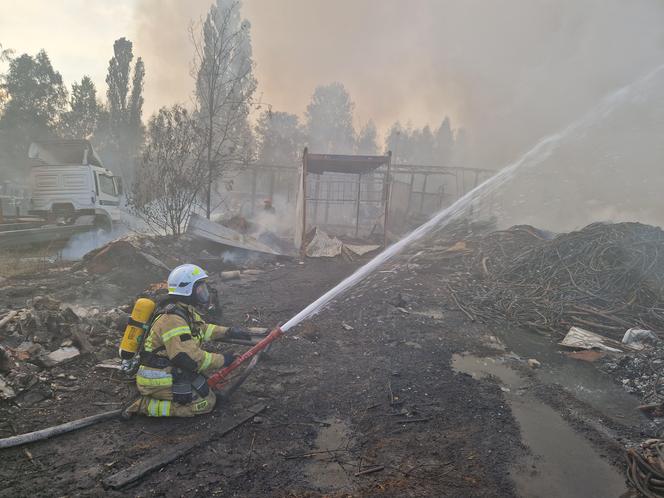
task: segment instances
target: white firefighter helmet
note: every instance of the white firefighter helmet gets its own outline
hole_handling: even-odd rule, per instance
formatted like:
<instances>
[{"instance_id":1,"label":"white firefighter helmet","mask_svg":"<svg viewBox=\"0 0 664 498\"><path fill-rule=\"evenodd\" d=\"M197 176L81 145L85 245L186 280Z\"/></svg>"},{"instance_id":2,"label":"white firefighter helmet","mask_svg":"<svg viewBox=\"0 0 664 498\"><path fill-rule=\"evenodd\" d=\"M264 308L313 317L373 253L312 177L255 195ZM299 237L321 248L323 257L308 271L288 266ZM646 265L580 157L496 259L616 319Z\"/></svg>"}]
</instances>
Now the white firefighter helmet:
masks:
<instances>
[{"instance_id":1,"label":"white firefighter helmet","mask_svg":"<svg viewBox=\"0 0 664 498\"><path fill-rule=\"evenodd\" d=\"M208 278L207 274L203 269L196 265L192 264L185 264L179 266L172 270L167 280L168 292L171 295L186 296L192 296L194 285L197 281Z\"/></svg>"}]
</instances>

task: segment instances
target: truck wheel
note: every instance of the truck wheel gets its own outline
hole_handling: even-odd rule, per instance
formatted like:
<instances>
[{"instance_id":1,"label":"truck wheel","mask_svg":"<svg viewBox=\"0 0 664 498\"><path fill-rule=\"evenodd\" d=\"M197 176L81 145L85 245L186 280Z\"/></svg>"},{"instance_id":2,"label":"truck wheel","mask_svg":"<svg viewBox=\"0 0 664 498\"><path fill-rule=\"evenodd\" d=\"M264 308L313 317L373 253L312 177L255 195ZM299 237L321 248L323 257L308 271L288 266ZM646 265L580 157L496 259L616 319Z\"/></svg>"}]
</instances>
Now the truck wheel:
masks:
<instances>
[{"instance_id":1,"label":"truck wheel","mask_svg":"<svg viewBox=\"0 0 664 498\"><path fill-rule=\"evenodd\" d=\"M112 229L112 222L110 218L110 217L103 215L97 215L95 218L95 225L100 229L106 232L110 232Z\"/></svg>"}]
</instances>

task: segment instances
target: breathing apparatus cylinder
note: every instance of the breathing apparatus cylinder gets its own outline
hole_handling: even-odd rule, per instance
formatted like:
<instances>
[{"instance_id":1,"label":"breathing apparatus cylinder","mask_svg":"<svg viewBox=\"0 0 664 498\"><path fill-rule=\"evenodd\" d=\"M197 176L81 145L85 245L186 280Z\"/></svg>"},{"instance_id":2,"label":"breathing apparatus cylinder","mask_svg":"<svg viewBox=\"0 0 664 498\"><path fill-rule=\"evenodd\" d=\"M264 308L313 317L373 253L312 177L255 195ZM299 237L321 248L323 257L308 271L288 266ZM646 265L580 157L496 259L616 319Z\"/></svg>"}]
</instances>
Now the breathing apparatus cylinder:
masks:
<instances>
[{"instance_id":1,"label":"breathing apparatus cylinder","mask_svg":"<svg viewBox=\"0 0 664 498\"><path fill-rule=\"evenodd\" d=\"M122 360L129 360L133 358L139 350L144 335L157 304L153 300L146 298L139 298L134 305L129 321L120 344L119 353Z\"/></svg>"}]
</instances>

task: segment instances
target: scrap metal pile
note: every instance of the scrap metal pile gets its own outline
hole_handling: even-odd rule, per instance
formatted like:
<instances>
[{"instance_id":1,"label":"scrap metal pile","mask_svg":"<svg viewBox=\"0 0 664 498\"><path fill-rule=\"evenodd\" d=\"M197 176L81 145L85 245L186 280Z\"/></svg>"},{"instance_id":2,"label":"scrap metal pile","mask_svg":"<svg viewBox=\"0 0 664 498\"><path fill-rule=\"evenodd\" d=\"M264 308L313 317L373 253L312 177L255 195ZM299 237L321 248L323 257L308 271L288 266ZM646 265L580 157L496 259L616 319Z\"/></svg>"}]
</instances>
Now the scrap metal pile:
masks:
<instances>
[{"instance_id":1,"label":"scrap metal pile","mask_svg":"<svg viewBox=\"0 0 664 498\"><path fill-rule=\"evenodd\" d=\"M627 473L629 481L645 496L649 498L655 498L664 496L664 441L660 439L650 439L641 444L639 448L632 448L627 451L627 456L628 466Z\"/></svg>"},{"instance_id":2,"label":"scrap metal pile","mask_svg":"<svg viewBox=\"0 0 664 498\"><path fill-rule=\"evenodd\" d=\"M656 331L664 331L664 303L662 296L664 285L664 231L657 227L636 223L603 224L595 223L575 232L553 236L529 226L518 226L460 242L447 250L461 257L454 258L460 270L449 285L460 308L471 317L494 323L499 320L544 331L564 334L573 326L583 327L620 340L626 330L633 327Z\"/></svg>"}]
</instances>

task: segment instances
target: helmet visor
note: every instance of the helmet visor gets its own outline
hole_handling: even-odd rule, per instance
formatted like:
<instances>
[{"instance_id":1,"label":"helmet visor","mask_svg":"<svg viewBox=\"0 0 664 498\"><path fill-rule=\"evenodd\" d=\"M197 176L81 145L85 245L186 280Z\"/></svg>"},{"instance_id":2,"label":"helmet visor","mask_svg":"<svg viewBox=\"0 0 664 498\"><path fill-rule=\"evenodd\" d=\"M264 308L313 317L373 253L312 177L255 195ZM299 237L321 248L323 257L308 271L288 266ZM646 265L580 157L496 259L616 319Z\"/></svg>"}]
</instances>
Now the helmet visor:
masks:
<instances>
[{"instance_id":1,"label":"helmet visor","mask_svg":"<svg viewBox=\"0 0 664 498\"><path fill-rule=\"evenodd\" d=\"M194 290L194 295L196 302L205 305L209 304L210 298L210 293L207 284L204 280L195 283Z\"/></svg>"}]
</instances>

